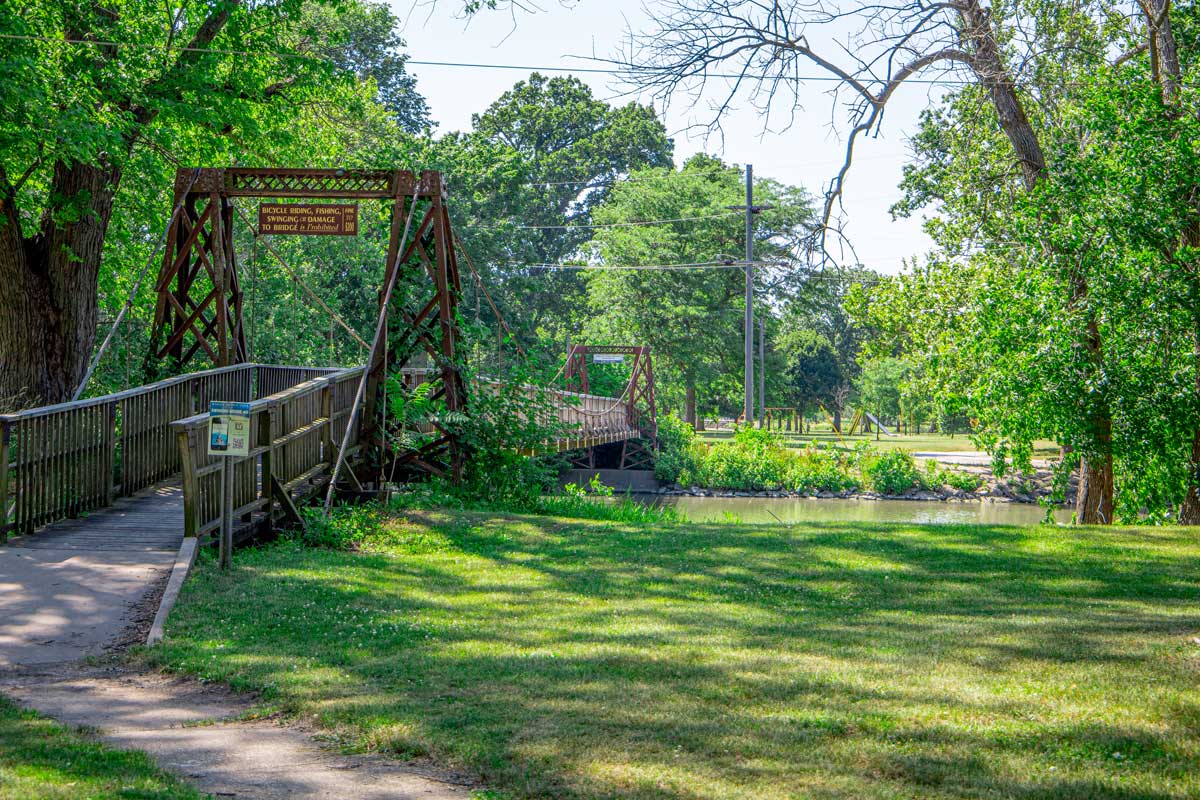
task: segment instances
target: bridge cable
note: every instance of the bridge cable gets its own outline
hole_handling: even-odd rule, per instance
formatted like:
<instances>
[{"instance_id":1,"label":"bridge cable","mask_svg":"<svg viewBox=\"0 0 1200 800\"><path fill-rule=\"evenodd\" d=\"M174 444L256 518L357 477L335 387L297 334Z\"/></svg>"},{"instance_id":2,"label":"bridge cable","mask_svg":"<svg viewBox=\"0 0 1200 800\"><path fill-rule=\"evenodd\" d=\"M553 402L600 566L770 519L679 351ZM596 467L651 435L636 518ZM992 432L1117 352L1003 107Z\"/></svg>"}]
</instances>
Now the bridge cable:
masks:
<instances>
[{"instance_id":1,"label":"bridge cable","mask_svg":"<svg viewBox=\"0 0 1200 800\"><path fill-rule=\"evenodd\" d=\"M479 273L475 268L469 253L457 231L452 229L453 236L465 258L471 273L475 276L477 285L483 292L499 323L508 334L521 356L528 361L528 355L520 345L487 289Z\"/></svg>"},{"instance_id":2,"label":"bridge cable","mask_svg":"<svg viewBox=\"0 0 1200 800\"><path fill-rule=\"evenodd\" d=\"M162 239L158 241L150 258L143 267L107 335L92 360L82 380L72 395L72 401L78 400L91 378L100 360L110 345L116 332L133 304L143 281L169 236L172 225L180 212L187 196L200 174L200 168L195 168L186 188L181 194L167 223Z\"/></svg>"},{"instance_id":3,"label":"bridge cable","mask_svg":"<svg viewBox=\"0 0 1200 800\"><path fill-rule=\"evenodd\" d=\"M577 409L578 412L588 416L601 417L606 415L625 401L626 396L630 393L634 382L631 375L631 379L627 384L625 389L621 395L617 398L611 406L601 411L589 411L582 408Z\"/></svg>"},{"instance_id":4,"label":"bridge cable","mask_svg":"<svg viewBox=\"0 0 1200 800\"><path fill-rule=\"evenodd\" d=\"M363 347L371 347L368 343L313 290L300 276L297 272L290 267L270 241L263 240L263 244L271 254L291 277L293 281L299 285L311 299L357 342ZM245 213L235 205L234 210L242 220L253 229L254 225ZM256 245L260 237L256 232L255 241Z\"/></svg>"},{"instance_id":5,"label":"bridge cable","mask_svg":"<svg viewBox=\"0 0 1200 800\"><path fill-rule=\"evenodd\" d=\"M564 359L558 370L550 380L548 385L552 386L563 373L568 365L570 358L570 352L568 352L567 358Z\"/></svg>"},{"instance_id":6,"label":"bridge cable","mask_svg":"<svg viewBox=\"0 0 1200 800\"><path fill-rule=\"evenodd\" d=\"M467 229L484 230L579 230L624 228L661 225L695 221L703 221L740 216L744 216L743 212L733 211L707 215L663 219L634 221L611 223L544 225L467 225L462 227Z\"/></svg>"},{"instance_id":7,"label":"bridge cable","mask_svg":"<svg viewBox=\"0 0 1200 800\"><path fill-rule=\"evenodd\" d=\"M375 330L375 334L351 408L346 427L329 482L324 503L324 510L327 516L331 507L336 484L366 392L366 387L375 358L377 346L381 339L386 340L386 325L388 308L400 273L400 265L406 250L407 239L417 207L421 183L417 180L414 184L410 209L401 238L399 240L395 262L390 265L391 274L381 298L381 306Z\"/></svg>"},{"instance_id":8,"label":"bridge cable","mask_svg":"<svg viewBox=\"0 0 1200 800\"><path fill-rule=\"evenodd\" d=\"M465 245L456 231L452 231L454 238L465 258L469 269L476 279L477 285L484 293L499 322L512 338L514 345L525 359L529 360L528 354L522 349L484 284L481 276L475 268ZM601 417L607 414L623 402L632 385L632 379L622 394L609 408L599 412L576 409L581 413L588 416ZM551 388L564 371L570 358L568 354L568 360L564 360L555 374L548 383Z\"/></svg>"},{"instance_id":9,"label":"bridge cable","mask_svg":"<svg viewBox=\"0 0 1200 800\"><path fill-rule=\"evenodd\" d=\"M484 293L499 322L509 334L518 350L528 361L528 356L516 340L515 335L508 326L486 287L479 273L474 266L468 250L456 231L453 232L454 237L467 262L469 269L476 279L477 285ZM547 386L552 387L568 366L569 355L563 361L555 374L549 381ZM581 413L598 416L608 413L611 408L603 412L587 412L580 409ZM618 402L625 397L624 392Z\"/></svg>"}]
</instances>

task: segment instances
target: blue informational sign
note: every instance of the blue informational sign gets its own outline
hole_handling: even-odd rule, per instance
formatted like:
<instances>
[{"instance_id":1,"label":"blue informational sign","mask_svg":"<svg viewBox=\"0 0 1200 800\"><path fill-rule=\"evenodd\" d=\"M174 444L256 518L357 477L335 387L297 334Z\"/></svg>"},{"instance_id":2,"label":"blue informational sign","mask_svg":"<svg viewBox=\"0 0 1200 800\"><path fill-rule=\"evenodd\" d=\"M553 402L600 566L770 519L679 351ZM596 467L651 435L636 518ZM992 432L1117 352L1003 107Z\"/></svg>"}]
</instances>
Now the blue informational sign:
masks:
<instances>
[{"instance_id":1,"label":"blue informational sign","mask_svg":"<svg viewBox=\"0 0 1200 800\"><path fill-rule=\"evenodd\" d=\"M208 455L246 457L249 453L250 425L250 403L211 401L209 411L209 438Z\"/></svg>"}]
</instances>

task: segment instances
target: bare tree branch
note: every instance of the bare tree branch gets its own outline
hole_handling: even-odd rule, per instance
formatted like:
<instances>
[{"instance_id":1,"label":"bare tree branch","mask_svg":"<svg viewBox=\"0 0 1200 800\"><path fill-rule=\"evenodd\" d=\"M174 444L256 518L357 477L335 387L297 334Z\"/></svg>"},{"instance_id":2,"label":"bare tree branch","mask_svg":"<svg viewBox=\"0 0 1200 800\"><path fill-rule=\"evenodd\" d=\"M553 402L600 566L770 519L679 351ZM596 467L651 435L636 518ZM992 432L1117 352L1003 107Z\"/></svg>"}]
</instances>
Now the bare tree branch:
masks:
<instances>
[{"instance_id":1,"label":"bare tree branch","mask_svg":"<svg viewBox=\"0 0 1200 800\"><path fill-rule=\"evenodd\" d=\"M1149 50L1149 42L1142 42L1133 48L1123 53L1115 59L1110 62L1110 66L1114 67L1118 67Z\"/></svg>"},{"instance_id":2,"label":"bare tree branch","mask_svg":"<svg viewBox=\"0 0 1200 800\"><path fill-rule=\"evenodd\" d=\"M656 28L641 34L630 33L622 51L612 59L628 83L668 105L681 94L695 104L716 90L709 130L716 130L738 96L749 95L764 117L780 106L794 116L802 86L814 81L829 81L834 106L848 114L844 159L824 192L823 211L812 249L826 258L829 233L841 234L834 227L859 138L878 133L887 104L902 85L929 71L941 77L962 67L987 90L1029 187L1045 172L1045 160L1003 56L991 11L978 0L888 0L854 3L831 0L674 0L655 7ZM853 21L858 26L845 45L834 41L834 33Z\"/></svg>"}]
</instances>

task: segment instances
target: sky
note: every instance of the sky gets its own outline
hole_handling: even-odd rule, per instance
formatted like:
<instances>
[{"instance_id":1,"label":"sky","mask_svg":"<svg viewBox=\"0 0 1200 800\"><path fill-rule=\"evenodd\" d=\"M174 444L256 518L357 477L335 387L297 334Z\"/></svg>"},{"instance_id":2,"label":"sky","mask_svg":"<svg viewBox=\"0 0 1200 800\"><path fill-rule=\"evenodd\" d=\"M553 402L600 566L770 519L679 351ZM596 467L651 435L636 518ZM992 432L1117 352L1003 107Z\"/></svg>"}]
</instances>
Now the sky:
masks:
<instances>
[{"instance_id":1,"label":"sky","mask_svg":"<svg viewBox=\"0 0 1200 800\"><path fill-rule=\"evenodd\" d=\"M417 76L419 90L427 99L440 133L470 129L471 115L482 111L534 67L572 69L602 66L588 60L594 55L607 58L615 53L631 27L635 31L647 28L650 20L641 0L578 0L567 8L555 0L543 0L537 14L485 12L468 21L453 14L459 0L440 0L432 8L420 0L391 0L412 60L517 66L523 69L464 68L413 64L408 69ZM706 104L694 105L688 97L675 97L667 108L653 102L674 141L677 163L702 150L735 164L753 164L756 175L803 187L818 197L839 166L845 152L843 115L828 95L828 83L802 87L801 106L790 129L766 131L763 118L744 96L735 110L722 119L723 136L704 135L686 130L695 123L711 119ZM919 112L931 103L931 87L917 85L902 87L890 103L880 136L860 141L846 189L847 234L859 262L885 274L901 271L904 259L924 253L930 244L918 218L893 220L887 209L901 196L897 186L908 154L907 135L915 130ZM628 88L611 75L578 73L598 98L619 104L635 99L651 104L651 97L628 97ZM646 0L652 14L656 0ZM845 264L855 260L846 252Z\"/></svg>"}]
</instances>

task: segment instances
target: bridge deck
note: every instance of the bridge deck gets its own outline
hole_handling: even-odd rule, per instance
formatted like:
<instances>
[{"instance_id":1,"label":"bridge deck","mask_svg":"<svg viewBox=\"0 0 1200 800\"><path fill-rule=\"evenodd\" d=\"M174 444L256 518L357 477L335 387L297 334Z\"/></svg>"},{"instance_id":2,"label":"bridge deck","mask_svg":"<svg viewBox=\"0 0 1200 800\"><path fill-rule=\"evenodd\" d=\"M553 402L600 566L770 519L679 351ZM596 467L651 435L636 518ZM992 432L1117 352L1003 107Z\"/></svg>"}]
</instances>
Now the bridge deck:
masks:
<instances>
[{"instance_id":1,"label":"bridge deck","mask_svg":"<svg viewBox=\"0 0 1200 800\"><path fill-rule=\"evenodd\" d=\"M131 496L115 500L112 506L75 518L52 523L30 535L17 537L9 541L9 547L27 549L101 551L177 551L183 540L183 494L177 477Z\"/></svg>"},{"instance_id":2,"label":"bridge deck","mask_svg":"<svg viewBox=\"0 0 1200 800\"><path fill-rule=\"evenodd\" d=\"M182 492L177 484L165 483L116 501L113 506L82 517L55 522L34 533L13 537L0 551L0 672L9 667L70 661L104 652L109 646L145 635L138 627L138 609L152 587L170 573L182 541L183 521Z\"/></svg>"}]
</instances>

